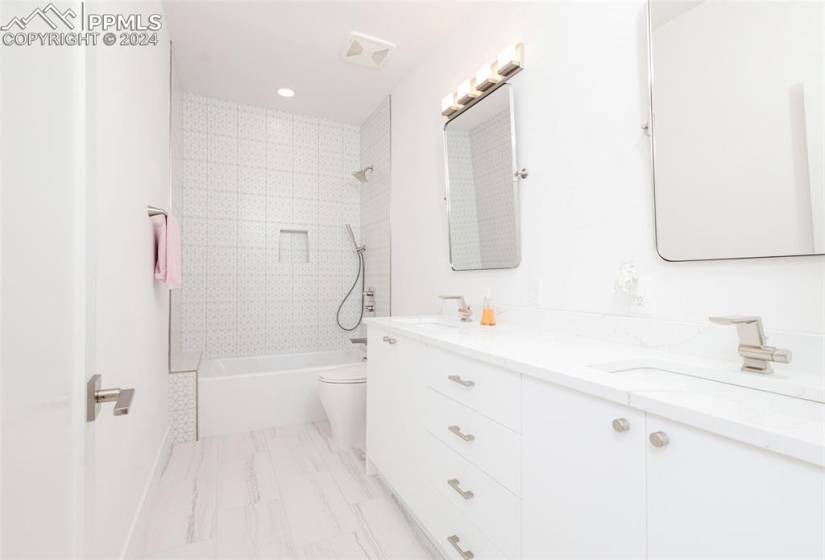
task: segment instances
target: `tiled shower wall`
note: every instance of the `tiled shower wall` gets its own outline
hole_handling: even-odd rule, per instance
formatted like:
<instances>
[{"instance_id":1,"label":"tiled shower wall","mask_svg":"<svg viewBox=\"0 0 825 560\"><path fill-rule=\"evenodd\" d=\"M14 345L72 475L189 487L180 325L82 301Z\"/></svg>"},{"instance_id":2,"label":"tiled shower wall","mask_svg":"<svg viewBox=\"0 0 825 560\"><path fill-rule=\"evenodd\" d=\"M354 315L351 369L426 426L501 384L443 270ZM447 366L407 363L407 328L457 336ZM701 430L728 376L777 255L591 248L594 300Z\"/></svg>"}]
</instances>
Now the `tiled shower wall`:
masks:
<instances>
[{"instance_id":1,"label":"tiled shower wall","mask_svg":"<svg viewBox=\"0 0 825 560\"><path fill-rule=\"evenodd\" d=\"M173 326L173 354L202 353L207 357L337 350L350 348L348 336L335 325L335 312L346 288L352 283L357 265L356 257L348 248L343 224L350 223L358 236L360 227L360 185L350 174L360 167L360 133L356 126L183 93L181 123L183 147L181 204L183 245L183 283L173 315L180 323ZM360 300L354 297L344 309L344 320L351 323L358 315Z\"/></svg>"},{"instance_id":2,"label":"tiled shower wall","mask_svg":"<svg viewBox=\"0 0 825 560\"><path fill-rule=\"evenodd\" d=\"M362 185L360 197L361 211L361 243L366 246L366 287L375 289L375 316L390 316L390 272L391 245L390 226L391 127L391 100L388 96L361 126L361 166L374 165L375 171L368 175L368 183Z\"/></svg>"}]
</instances>

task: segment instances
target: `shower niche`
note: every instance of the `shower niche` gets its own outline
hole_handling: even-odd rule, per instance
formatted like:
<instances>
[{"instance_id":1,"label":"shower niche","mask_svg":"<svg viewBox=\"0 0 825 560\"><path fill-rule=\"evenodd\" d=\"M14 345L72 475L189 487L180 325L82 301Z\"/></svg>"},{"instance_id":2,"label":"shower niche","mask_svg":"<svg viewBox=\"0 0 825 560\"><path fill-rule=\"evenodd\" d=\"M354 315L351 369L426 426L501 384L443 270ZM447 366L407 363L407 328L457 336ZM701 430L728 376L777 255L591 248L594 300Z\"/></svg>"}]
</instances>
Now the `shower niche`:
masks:
<instances>
[{"instance_id":1,"label":"shower niche","mask_svg":"<svg viewBox=\"0 0 825 560\"><path fill-rule=\"evenodd\" d=\"M309 231L305 229L280 229L278 248L278 263L310 263L310 254Z\"/></svg>"}]
</instances>

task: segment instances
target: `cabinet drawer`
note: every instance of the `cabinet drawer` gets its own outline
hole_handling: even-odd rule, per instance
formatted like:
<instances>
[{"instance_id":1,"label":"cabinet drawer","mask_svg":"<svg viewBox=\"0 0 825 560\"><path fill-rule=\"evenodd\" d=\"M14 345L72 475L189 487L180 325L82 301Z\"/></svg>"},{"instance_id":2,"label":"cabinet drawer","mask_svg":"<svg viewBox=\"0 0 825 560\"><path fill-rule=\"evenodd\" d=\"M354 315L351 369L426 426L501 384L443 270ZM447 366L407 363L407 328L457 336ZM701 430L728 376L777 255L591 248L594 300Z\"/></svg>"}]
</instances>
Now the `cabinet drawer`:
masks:
<instances>
[{"instance_id":1,"label":"cabinet drawer","mask_svg":"<svg viewBox=\"0 0 825 560\"><path fill-rule=\"evenodd\" d=\"M520 497L520 435L473 410L442 395L434 390L430 390L428 396L427 430L467 460L515 494Z\"/></svg>"},{"instance_id":2,"label":"cabinet drawer","mask_svg":"<svg viewBox=\"0 0 825 560\"><path fill-rule=\"evenodd\" d=\"M429 354L430 366L429 383L431 387L448 396L516 431L521 432L521 374L435 349L430 349Z\"/></svg>"},{"instance_id":3,"label":"cabinet drawer","mask_svg":"<svg viewBox=\"0 0 825 560\"><path fill-rule=\"evenodd\" d=\"M426 506L423 513L422 520L431 537L442 553L444 558L450 560L480 560L484 559L497 560L508 557L492 543L481 530L476 527L464 516L439 491L432 487L428 487L424 490Z\"/></svg>"},{"instance_id":4,"label":"cabinet drawer","mask_svg":"<svg viewBox=\"0 0 825 560\"><path fill-rule=\"evenodd\" d=\"M458 511L474 523L491 541L495 546L505 552L509 557L518 558L520 554L520 499L463 458L435 437L430 437L430 453L431 465L428 477L431 485L441 492L448 501L452 502Z\"/></svg>"}]
</instances>

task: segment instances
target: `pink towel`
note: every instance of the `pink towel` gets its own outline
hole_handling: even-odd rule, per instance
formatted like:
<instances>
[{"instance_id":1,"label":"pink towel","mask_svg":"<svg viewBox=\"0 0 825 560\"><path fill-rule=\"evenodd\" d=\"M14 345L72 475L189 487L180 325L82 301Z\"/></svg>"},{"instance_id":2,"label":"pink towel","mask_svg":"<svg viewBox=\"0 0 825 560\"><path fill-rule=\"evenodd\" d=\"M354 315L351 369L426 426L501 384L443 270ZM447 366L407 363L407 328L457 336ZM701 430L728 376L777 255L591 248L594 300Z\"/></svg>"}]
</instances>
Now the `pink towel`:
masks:
<instances>
[{"instance_id":1,"label":"pink towel","mask_svg":"<svg viewBox=\"0 0 825 560\"><path fill-rule=\"evenodd\" d=\"M179 288L181 284L181 243L180 228L174 216L157 215L152 217L152 221L155 232L156 248L155 279L162 281L169 289Z\"/></svg>"}]
</instances>

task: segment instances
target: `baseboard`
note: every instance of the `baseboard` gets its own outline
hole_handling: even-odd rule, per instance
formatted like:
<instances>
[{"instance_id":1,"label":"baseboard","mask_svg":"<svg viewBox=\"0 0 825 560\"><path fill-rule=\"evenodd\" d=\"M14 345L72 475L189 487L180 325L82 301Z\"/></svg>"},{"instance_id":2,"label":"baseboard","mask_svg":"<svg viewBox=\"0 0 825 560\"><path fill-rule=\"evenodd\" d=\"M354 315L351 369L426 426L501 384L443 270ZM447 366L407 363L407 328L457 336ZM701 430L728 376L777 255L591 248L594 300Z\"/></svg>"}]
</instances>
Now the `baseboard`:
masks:
<instances>
[{"instance_id":1,"label":"baseboard","mask_svg":"<svg viewBox=\"0 0 825 560\"><path fill-rule=\"evenodd\" d=\"M123 560L131 560L139 556L142 542L141 537L147 524L151 510L151 505L149 497L153 495L155 490L159 484L161 475L171 453L172 439L171 426L168 426L165 432L155 457L150 475L146 483L137 509L119 557Z\"/></svg>"}]
</instances>

